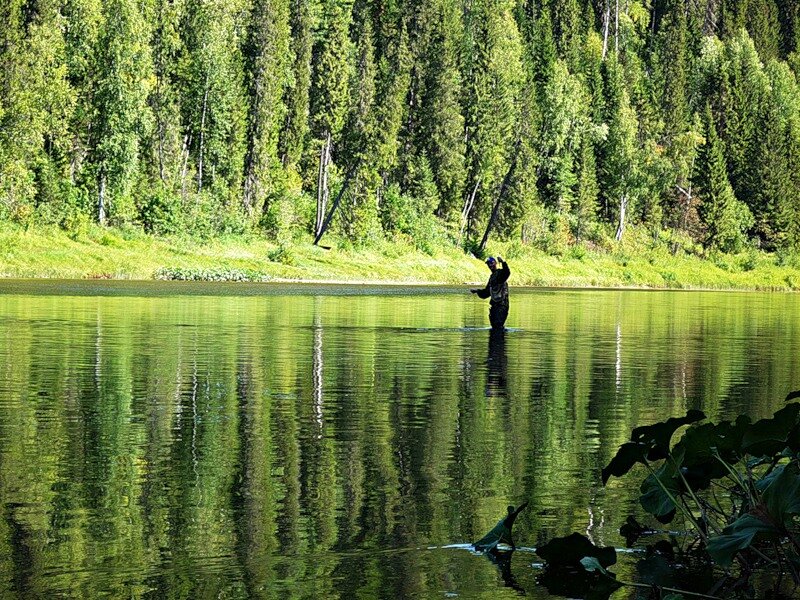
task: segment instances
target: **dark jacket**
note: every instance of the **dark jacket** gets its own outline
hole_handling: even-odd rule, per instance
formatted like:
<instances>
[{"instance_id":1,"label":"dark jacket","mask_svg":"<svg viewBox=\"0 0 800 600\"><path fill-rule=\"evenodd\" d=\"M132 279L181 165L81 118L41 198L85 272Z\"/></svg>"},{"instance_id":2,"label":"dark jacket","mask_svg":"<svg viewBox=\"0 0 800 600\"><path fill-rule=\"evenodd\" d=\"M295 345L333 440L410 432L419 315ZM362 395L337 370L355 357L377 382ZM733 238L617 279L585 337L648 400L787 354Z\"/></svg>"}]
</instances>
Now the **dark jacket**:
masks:
<instances>
[{"instance_id":1,"label":"dark jacket","mask_svg":"<svg viewBox=\"0 0 800 600\"><path fill-rule=\"evenodd\" d=\"M494 270L491 274L485 288L477 291L477 295L481 298L491 298L490 304L507 304L509 294L507 281L511 273L507 262L503 261L502 268Z\"/></svg>"}]
</instances>

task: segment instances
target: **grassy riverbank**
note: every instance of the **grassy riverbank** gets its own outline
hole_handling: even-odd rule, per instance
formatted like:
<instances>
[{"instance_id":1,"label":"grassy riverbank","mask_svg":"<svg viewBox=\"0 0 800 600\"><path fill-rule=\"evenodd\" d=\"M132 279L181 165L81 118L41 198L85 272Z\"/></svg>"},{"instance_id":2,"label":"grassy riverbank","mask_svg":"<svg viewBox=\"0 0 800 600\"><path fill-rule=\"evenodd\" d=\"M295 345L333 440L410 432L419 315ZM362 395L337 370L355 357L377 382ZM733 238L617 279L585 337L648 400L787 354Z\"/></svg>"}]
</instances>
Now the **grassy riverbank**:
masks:
<instances>
[{"instance_id":1,"label":"grassy riverbank","mask_svg":"<svg viewBox=\"0 0 800 600\"><path fill-rule=\"evenodd\" d=\"M4 225L0 230L0 276L10 278L103 278L130 279L177 278L365 282L468 283L485 281L487 270L481 261L450 246L429 255L402 243L380 243L368 248L353 248L326 238L331 250L315 247L309 243L281 246L259 237L238 237L201 241L184 238L157 238L137 232L91 227L77 237L55 228L23 229ZM489 244L488 252L507 257L513 269L513 285L588 287L621 287L800 290L800 265L799 260L751 250L737 255L717 255L705 258L683 251L673 255L666 243L655 244L634 232L626 242L609 251L596 251L576 246L557 256L515 243Z\"/></svg>"}]
</instances>

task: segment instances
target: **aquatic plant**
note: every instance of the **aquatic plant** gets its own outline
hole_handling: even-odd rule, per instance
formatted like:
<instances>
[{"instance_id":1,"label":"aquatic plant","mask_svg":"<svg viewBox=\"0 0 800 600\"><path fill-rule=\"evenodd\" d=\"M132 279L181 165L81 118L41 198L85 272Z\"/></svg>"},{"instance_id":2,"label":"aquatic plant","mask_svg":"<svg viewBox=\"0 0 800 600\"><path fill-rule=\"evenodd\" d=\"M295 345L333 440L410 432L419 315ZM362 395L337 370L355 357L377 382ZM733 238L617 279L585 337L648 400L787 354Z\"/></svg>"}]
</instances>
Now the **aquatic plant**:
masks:
<instances>
[{"instance_id":1,"label":"aquatic plant","mask_svg":"<svg viewBox=\"0 0 800 600\"><path fill-rule=\"evenodd\" d=\"M161 268L154 274L153 278L158 280L189 281L240 282L259 282L271 280L271 276L259 271L248 269L218 268Z\"/></svg>"},{"instance_id":2,"label":"aquatic plant","mask_svg":"<svg viewBox=\"0 0 800 600\"><path fill-rule=\"evenodd\" d=\"M682 517L686 531L683 544L676 550L684 557L712 562L721 575L713 589L714 596L751 595L749 583L754 573L771 574L775 593L780 590L785 576L789 576L795 592L800 581L800 403L790 401L800 398L800 392L793 392L786 397L787 404L770 418L752 422L746 415L732 421L698 424L707 417L699 410L689 410L685 416L633 429L630 440L621 446L614 457L601 471L604 486L611 477L624 477L638 465L644 466L647 474L641 483L639 500L643 509L663 525ZM580 565L593 576L580 580L590 588L602 583L601 597L612 580L612 589L620 584L607 569L616 559L600 553L587 539L574 536L554 540L537 551L550 566L563 564L565 557ZM621 531L630 544L649 531L630 516ZM670 443L678 429L689 425L676 445ZM554 544L560 549L556 552L550 551ZM684 595L700 595L683 591Z\"/></svg>"}]
</instances>

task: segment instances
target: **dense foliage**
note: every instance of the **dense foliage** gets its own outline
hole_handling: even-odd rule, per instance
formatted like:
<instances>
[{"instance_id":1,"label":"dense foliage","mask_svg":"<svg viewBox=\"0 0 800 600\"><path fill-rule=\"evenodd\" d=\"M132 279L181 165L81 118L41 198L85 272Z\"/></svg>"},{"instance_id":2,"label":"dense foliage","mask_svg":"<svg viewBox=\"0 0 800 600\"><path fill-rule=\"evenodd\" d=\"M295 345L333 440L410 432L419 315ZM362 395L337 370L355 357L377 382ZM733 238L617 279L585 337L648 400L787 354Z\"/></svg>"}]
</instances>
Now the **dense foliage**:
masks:
<instances>
[{"instance_id":1,"label":"dense foliage","mask_svg":"<svg viewBox=\"0 0 800 600\"><path fill-rule=\"evenodd\" d=\"M800 530L797 517L800 513L800 402L790 402L771 417L754 422L745 414L733 421L696 425L707 417L701 410L692 409L684 416L633 429L629 441L621 445L613 459L602 470L602 481L605 486L611 477L624 477L638 464L644 465L648 474L641 484L640 506L660 523L672 523L679 514L683 519L682 535L671 534L672 544L664 540L648 547L640 571L671 570L699 559L707 571L710 561L727 571L713 586L715 595L705 596L696 592L682 591L686 595L707 597L755 597L750 580L754 573L765 570L772 575L773 597L780 597L784 574L792 581L792 598L800 582ZM657 598L663 592L680 590L649 584L620 582L606 569L617 561L614 548L597 548L584 536L574 533L566 538L555 538L536 551L547 562L549 576L543 579L553 592L553 583L560 586L557 593L581 597L591 588L596 588L594 597L605 597L622 584L656 590ZM642 536L657 533L642 526L630 515L620 531L630 545ZM676 431L684 425L691 425L675 445L670 442ZM564 571L577 571L583 576L564 578ZM800 398L800 390L787 395L787 402ZM583 569L600 576L585 576ZM729 571L736 562L735 572Z\"/></svg>"},{"instance_id":2,"label":"dense foliage","mask_svg":"<svg viewBox=\"0 0 800 600\"><path fill-rule=\"evenodd\" d=\"M355 243L379 236L407 236L425 250L445 235L467 245L481 240L487 232L556 250L583 240L620 239L631 224L651 230L655 239L691 238L707 249L736 250L749 243L787 252L800 246L800 90L797 83L800 4L795 0L635 0L622 3L605 0L207 0L2 0L0 40L0 218L25 224L56 223L71 230L91 220L164 234L183 232L204 236L227 232L261 231L277 240L323 232L327 215L334 210L333 227Z\"/></svg>"}]
</instances>

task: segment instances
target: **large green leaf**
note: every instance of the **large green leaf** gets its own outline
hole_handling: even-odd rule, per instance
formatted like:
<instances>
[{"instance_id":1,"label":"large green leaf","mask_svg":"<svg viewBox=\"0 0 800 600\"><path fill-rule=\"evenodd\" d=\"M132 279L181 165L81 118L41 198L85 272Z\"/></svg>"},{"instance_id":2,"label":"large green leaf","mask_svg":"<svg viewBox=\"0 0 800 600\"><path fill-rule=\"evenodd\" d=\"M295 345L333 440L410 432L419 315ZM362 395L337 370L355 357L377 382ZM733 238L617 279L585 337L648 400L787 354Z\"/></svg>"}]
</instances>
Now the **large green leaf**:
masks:
<instances>
[{"instance_id":1,"label":"large green leaf","mask_svg":"<svg viewBox=\"0 0 800 600\"><path fill-rule=\"evenodd\" d=\"M774 522L786 526L790 526L794 515L800 514L800 469L795 461L780 470L763 492L762 498L767 511Z\"/></svg>"},{"instance_id":2,"label":"large green leaf","mask_svg":"<svg viewBox=\"0 0 800 600\"><path fill-rule=\"evenodd\" d=\"M652 474L647 477L643 482L640 489L641 493L640 502L644 510L656 517L662 523L668 523L673 520L676 510L676 506L665 489L671 493L673 498L680 494L681 483L672 464L668 461Z\"/></svg>"},{"instance_id":3,"label":"large green leaf","mask_svg":"<svg viewBox=\"0 0 800 600\"><path fill-rule=\"evenodd\" d=\"M750 424L749 417L739 416L734 424L727 421L716 424L709 423L690 427L672 450L673 455L683 452L683 474L689 486L695 491L708 488L713 480L728 476L728 470L717 456L730 465L736 463L742 458L741 441Z\"/></svg>"},{"instance_id":4,"label":"large green leaf","mask_svg":"<svg viewBox=\"0 0 800 600\"><path fill-rule=\"evenodd\" d=\"M707 547L709 554L716 563L724 567L730 566L736 553L749 547L755 539L770 539L778 536L779 532L775 527L751 514L746 514L724 529L721 535L709 538Z\"/></svg>"},{"instance_id":5,"label":"large green leaf","mask_svg":"<svg viewBox=\"0 0 800 600\"><path fill-rule=\"evenodd\" d=\"M733 464L739 461L742 455L741 444L744 436L750 426L751 421L749 417L742 415L737 418L735 423L724 421L717 424L708 423L688 428L680 442L685 451L684 465L689 466L712 462L726 471L714 456L718 455L727 462Z\"/></svg>"},{"instance_id":6,"label":"large green leaf","mask_svg":"<svg viewBox=\"0 0 800 600\"><path fill-rule=\"evenodd\" d=\"M612 547L601 548L596 546L584 536L578 533L573 533L566 537L555 538L544 545L536 549L536 553L552 567L571 566L581 566L581 560L587 557L595 557L604 568L616 563L616 550Z\"/></svg>"},{"instance_id":7,"label":"large green leaf","mask_svg":"<svg viewBox=\"0 0 800 600\"><path fill-rule=\"evenodd\" d=\"M643 444L648 448L647 459L651 461L666 458L669 454L671 438L675 431L682 426L706 419L704 412L691 408L684 417L670 418L663 422L635 428L631 435L631 441L639 444Z\"/></svg>"},{"instance_id":8,"label":"large green leaf","mask_svg":"<svg viewBox=\"0 0 800 600\"><path fill-rule=\"evenodd\" d=\"M742 449L753 456L770 456L782 452L789 443L790 438L796 438L796 428L798 424L798 415L800 415L800 403L792 403L777 411L772 418L760 420L749 427L742 438Z\"/></svg>"},{"instance_id":9,"label":"large green leaf","mask_svg":"<svg viewBox=\"0 0 800 600\"><path fill-rule=\"evenodd\" d=\"M629 472L632 467L637 463L644 463L647 447L643 445L631 442L628 442L619 447L616 455L607 466L603 468L601 473L603 485L607 483L608 479L612 476L620 477Z\"/></svg>"}]
</instances>

